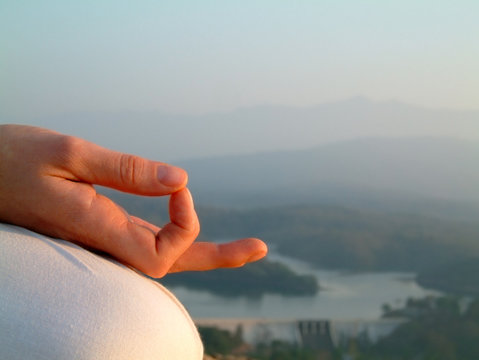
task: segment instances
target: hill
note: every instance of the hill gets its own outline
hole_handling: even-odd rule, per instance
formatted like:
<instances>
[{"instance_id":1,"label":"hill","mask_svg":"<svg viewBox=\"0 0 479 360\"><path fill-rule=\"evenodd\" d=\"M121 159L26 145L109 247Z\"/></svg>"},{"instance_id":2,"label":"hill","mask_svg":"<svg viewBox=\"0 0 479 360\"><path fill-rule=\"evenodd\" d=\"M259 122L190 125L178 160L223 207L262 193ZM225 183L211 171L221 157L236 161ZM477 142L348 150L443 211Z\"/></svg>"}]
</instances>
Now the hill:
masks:
<instances>
[{"instance_id":1,"label":"hill","mask_svg":"<svg viewBox=\"0 0 479 360\"><path fill-rule=\"evenodd\" d=\"M479 253L479 224L449 221L421 216L379 213L335 206L285 206L272 208L235 210L213 209L199 209L200 219L202 223L202 233L209 238L233 238L239 236L258 236L281 253L304 260L318 267L362 271L392 270L407 271L420 271L469 257Z\"/></svg>"},{"instance_id":2,"label":"hill","mask_svg":"<svg viewBox=\"0 0 479 360\"><path fill-rule=\"evenodd\" d=\"M475 255L479 256L479 223L448 220L415 214L403 214L354 209L342 206L318 204L314 205L289 205L272 207L235 209L197 206L197 211L202 225L200 239L226 240L246 236L260 237L279 252L288 256L299 258L319 267L335 269L344 269L361 271L388 270L421 271L469 258ZM119 193L108 193L130 212L159 225L167 222L166 204L157 198L137 197Z\"/></svg>"},{"instance_id":3,"label":"hill","mask_svg":"<svg viewBox=\"0 0 479 360\"><path fill-rule=\"evenodd\" d=\"M185 286L189 288L208 290L213 293L224 296L236 296L240 295L249 296L260 296L266 293L301 296L313 295L320 289L316 278L312 275L298 275L281 263L263 260L255 263L248 264L240 268L230 269L219 269L214 271L202 272L187 272L170 274L161 280L161 284L169 286Z\"/></svg>"},{"instance_id":4,"label":"hill","mask_svg":"<svg viewBox=\"0 0 479 360\"><path fill-rule=\"evenodd\" d=\"M255 206L279 204L330 202L342 203L353 202L361 198L365 204L369 199L378 203L393 199L402 200L402 204L410 203L410 208L420 204L423 199L431 198L437 201L448 201L469 203L479 215L479 166L479 142L466 141L447 138L365 138L321 146L305 150L261 153L253 155L227 156L193 160L179 163L190 174L190 185L199 203L223 206L237 203L243 206Z\"/></svg>"}]
</instances>

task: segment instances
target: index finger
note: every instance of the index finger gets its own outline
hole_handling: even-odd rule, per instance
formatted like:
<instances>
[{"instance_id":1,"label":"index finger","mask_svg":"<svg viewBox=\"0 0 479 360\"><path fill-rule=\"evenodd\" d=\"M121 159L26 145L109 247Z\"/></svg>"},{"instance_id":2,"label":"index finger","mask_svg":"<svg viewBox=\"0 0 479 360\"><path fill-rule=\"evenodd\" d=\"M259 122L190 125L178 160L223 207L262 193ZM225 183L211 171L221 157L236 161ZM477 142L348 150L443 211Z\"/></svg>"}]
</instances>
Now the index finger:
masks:
<instances>
[{"instance_id":1,"label":"index finger","mask_svg":"<svg viewBox=\"0 0 479 360\"><path fill-rule=\"evenodd\" d=\"M135 194L155 196L170 194L185 187L188 179L187 173L183 169L161 162L149 160L144 158L107 149L79 138L65 136L60 141L62 145L61 157L58 166L72 174L74 180L100 185Z\"/></svg>"}]
</instances>

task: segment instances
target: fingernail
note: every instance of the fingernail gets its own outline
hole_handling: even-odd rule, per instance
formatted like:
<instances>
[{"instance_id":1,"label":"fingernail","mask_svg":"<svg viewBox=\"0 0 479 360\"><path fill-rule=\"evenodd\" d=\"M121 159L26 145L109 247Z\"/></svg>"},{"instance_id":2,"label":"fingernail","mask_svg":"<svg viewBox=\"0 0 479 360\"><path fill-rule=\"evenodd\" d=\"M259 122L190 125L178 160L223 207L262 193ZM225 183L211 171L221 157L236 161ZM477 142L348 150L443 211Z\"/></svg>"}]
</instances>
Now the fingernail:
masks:
<instances>
[{"instance_id":1,"label":"fingernail","mask_svg":"<svg viewBox=\"0 0 479 360\"><path fill-rule=\"evenodd\" d=\"M182 185L185 181L186 175L185 171L179 168L172 166L162 165L158 167L157 173L157 177L160 182L165 185L170 187Z\"/></svg>"}]
</instances>

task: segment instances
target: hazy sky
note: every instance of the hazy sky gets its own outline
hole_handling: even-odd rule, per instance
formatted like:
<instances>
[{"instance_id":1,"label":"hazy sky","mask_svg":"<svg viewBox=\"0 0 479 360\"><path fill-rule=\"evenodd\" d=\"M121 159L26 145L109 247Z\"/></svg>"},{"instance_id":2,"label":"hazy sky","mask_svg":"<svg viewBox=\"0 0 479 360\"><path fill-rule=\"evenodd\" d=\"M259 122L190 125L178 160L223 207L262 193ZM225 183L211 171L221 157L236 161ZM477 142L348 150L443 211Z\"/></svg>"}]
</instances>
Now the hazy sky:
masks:
<instances>
[{"instance_id":1,"label":"hazy sky","mask_svg":"<svg viewBox=\"0 0 479 360\"><path fill-rule=\"evenodd\" d=\"M432 107L463 109L479 109L479 1L402 0L388 1L290 0L250 1L204 0L200 1L116 0L50 1L0 0L0 122L12 121L80 111L157 110L174 113L205 113L261 104L310 105L362 95L375 100L392 99Z\"/></svg>"}]
</instances>

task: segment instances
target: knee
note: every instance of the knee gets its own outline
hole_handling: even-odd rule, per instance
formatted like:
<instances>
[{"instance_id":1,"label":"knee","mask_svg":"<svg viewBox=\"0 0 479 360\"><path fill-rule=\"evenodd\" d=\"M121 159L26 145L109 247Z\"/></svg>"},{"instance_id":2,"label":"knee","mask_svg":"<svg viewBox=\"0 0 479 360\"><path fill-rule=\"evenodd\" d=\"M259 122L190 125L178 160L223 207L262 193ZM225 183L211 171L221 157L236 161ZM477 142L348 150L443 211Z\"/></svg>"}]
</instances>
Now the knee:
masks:
<instances>
[{"instance_id":1,"label":"knee","mask_svg":"<svg viewBox=\"0 0 479 360\"><path fill-rule=\"evenodd\" d=\"M70 243L52 239L12 226L0 224L0 358L19 359L35 358L40 359L66 358L85 359L202 359L202 345L195 327L187 312L175 297L161 285L112 260L96 255Z\"/></svg>"}]
</instances>

